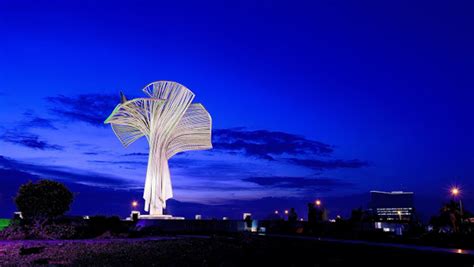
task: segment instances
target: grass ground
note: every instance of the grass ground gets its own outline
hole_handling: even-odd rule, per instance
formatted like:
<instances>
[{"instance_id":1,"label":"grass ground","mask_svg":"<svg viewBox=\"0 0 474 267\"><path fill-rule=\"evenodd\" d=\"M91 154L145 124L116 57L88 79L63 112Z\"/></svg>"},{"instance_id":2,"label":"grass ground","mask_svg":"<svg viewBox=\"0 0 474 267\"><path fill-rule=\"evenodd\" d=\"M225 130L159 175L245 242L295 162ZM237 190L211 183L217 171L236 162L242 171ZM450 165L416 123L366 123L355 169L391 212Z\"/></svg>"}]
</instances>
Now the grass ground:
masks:
<instances>
[{"instance_id":1,"label":"grass ground","mask_svg":"<svg viewBox=\"0 0 474 267\"><path fill-rule=\"evenodd\" d=\"M0 231L2 230L10 224L10 220L8 219L0 219Z\"/></svg>"},{"instance_id":2,"label":"grass ground","mask_svg":"<svg viewBox=\"0 0 474 267\"><path fill-rule=\"evenodd\" d=\"M292 240L266 237L250 236L224 237L196 238L182 237L174 239L153 240L148 239L100 240L49 241L17 241L0 243L0 266L61 265L86 266L473 266L474 260L471 256L467 255L446 254L381 247L372 247L361 245L346 245L304 240Z\"/></svg>"}]
</instances>

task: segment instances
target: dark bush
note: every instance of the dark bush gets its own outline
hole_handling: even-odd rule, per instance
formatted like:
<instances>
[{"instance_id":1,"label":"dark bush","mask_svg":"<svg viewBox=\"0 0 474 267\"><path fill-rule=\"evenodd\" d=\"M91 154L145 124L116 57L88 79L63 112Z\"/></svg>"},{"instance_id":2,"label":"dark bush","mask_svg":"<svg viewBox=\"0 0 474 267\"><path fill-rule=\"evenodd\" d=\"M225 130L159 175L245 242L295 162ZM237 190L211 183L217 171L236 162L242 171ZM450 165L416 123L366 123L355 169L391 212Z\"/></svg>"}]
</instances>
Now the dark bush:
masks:
<instances>
[{"instance_id":1,"label":"dark bush","mask_svg":"<svg viewBox=\"0 0 474 267\"><path fill-rule=\"evenodd\" d=\"M84 221L84 224L78 229L78 233L81 238L93 238L103 236L118 236L121 234L128 234L130 227L130 223L121 221L119 217L115 216L110 217L102 216L93 216L89 219Z\"/></svg>"},{"instance_id":2,"label":"dark bush","mask_svg":"<svg viewBox=\"0 0 474 267\"><path fill-rule=\"evenodd\" d=\"M36 221L33 223L28 223L20 222L12 224L0 232L0 239L7 240L14 240L37 239L49 239L53 240L60 239L74 239L77 235L76 226L71 224L61 224L53 222L43 221Z\"/></svg>"},{"instance_id":3,"label":"dark bush","mask_svg":"<svg viewBox=\"0 0 474 267\"><path fill-rule=\"evenodd\" d=\"M12 221L12 223L7 227L4 230L0 231L0 239L3 240L22 240L27 238L28 234L28 230L18 221Z\"/></svg>"},{"instance_id":4,"label":"dark bush","mask_svg":"<svg viewBox=\"0 0 474 267\"><path fill-rule=\"evenodd\" d=\"M62 215L68 211L73 200L73 195L68 188L66 188L63 184L49 180L41 180L36 183L30 182L24 184L20 187L15 200L16 205L19 211L21 211L24 218L28 219L47 218L51 218Z\"/></svg>"},{"instance_id":5,"label":"dark bush","mask_svg":"<svg viewBox=\"0 0 474 267\"><path fill-rule=\"evenodd\" d=\"M10 225L0 232L0 240L14 240L37 239L50 239L54 240L67 239L82 239L99 238L103 239L112 238L122 238L131 237L135 223L131 221L121 221L119 217L93 216L88 219L84 219L81 217L67 217L63 216L58 218L41 220L14 220Z\"/></svg>"},{"instance_id":6,"label":"dark bush","mask_svg":"<svg viewBox=\"0 0 474 267\"><path fill-rule=\"evenodd\" d=\"M31 229L30 236L31 239L49 239L53 240L62 239L73 239L76 235L76 229L73 225L63 224L58 224L52 223L54 224L48 224L40 226L37 226Z\"/></svg>"}]
</instances>

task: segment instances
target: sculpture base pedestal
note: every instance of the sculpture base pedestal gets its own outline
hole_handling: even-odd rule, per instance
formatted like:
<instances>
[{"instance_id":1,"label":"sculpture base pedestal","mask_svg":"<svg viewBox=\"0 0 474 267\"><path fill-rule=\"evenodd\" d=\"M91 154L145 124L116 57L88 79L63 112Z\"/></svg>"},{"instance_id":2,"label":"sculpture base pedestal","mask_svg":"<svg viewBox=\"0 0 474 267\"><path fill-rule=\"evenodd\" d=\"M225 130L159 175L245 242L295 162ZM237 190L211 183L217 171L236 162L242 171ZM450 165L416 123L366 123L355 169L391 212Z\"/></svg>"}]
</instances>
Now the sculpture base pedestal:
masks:
<instances>
[{"instance_id":1,"label":"sculpture base pedestal","mask_svg":"<svg viewBox=\"0 0 474 267\"><path fill-rule=\"evenodd\" d=\"M182 217L174 217L171 215L140 215L139 214L138 219L153 220L183 220L186 218Z\"/></svg>"}]
</instances>

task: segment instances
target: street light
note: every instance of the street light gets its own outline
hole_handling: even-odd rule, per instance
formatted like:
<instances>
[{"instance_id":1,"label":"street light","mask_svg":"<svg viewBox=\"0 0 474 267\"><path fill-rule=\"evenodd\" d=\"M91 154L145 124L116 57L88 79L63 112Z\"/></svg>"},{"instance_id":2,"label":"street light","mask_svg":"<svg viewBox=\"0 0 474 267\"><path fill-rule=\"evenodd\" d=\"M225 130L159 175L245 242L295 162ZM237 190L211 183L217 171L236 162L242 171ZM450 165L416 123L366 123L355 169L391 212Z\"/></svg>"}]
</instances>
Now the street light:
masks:
<instances>
[{"instance_id":1,"label":"street light","mask_svg":"<svg viewBox=\"0 0 474 267\"><path fill-rule=\"evenodd\" d=\"M138 202L137 201L133 201L132 203L132 207L135 208L138 206Z\"/></svg>"},{"instance_id":2,"label":"street light","mask_svg":"<svg viewBox=\"0 0 474 267\"><path fill-rule=\"evenodd\" d=\"M315 203L318 207L319 206L321 205L321 201L319 199L315 201Z\"/></svg>"},{"instance_id":3,"label":"street light","mask_svg":"<svg viewBox=\"0 0 474 267\"><path fill-rule=\"evenodd\" d=\"M461 219L461 224L463 220L463 212L462 201L460 197L461 193L461 190L457 187L452 187L450 191L451 195L453 196L453 200L455 200L455 198L459 198L459 204Z\"/></svg>"},{"instance_id":4,"label":"street light","mask_svg":"<svg viewBox=\"0 0 474 267\"><path fill-rule=\"evenodd\" d=\"M288 210L285 210L284 212L287 216L288 214Z\"/></svg>"},{"instance_id":5,"label":"street light","mask_svg":"<svg viewBox=\"0 0 474 267\"><path fill-rule=\"evenodd\" d=\"M273 212L277 215L280 213L278 212L280 211L276 210Z\"/></svg>"},{"instance_id":6,"label":"street light","mask_svg":"<svg viewBox=\"0 0 474 267\"><path fill-rule=\"evenodd\" d=\"M454 196L452 197L457 197L460 193L460 192L459 188L455 187L451 188L451 194Z\"/></svg>"}]
</instances>

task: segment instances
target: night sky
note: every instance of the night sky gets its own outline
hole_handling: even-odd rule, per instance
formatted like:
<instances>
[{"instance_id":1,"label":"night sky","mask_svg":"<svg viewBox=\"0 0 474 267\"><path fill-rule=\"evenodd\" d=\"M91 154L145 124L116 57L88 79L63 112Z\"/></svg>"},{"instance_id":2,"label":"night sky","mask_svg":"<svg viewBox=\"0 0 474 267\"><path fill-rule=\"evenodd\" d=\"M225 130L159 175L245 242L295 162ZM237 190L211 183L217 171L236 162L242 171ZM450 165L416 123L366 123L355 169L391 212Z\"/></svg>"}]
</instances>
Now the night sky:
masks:
<instances>
[{"instance_id":1,"label":"night sky","mask_svg":"<svg viewBox=\"0 0 474 267\"><path fill-rule=\"evenodd\" d=\"M240 217L241 212L250 211L262 218L276 209L296 208L300 216L304 217L306 203L320 198L329 209L330 217L349 213L351 209L367 205L369 190L414 191L418 211L424 216L432 215L447 200L449 186L460 185L466 207L474 209L474 85L474 5L472 1L217 1L213 2L145 1L0 1L0 217L9 217L15 209L12 199L19 185L25 181L49 178L64 182L77 194L71 214L129 214L131 200L141 200L148 150L146 140L141 140L125 150L104 121L119 101L119 92L123 91L129 98L144 96L141 90L148 83L159 80L177 81L196 93L195 102L202 102L213 118L213 150L183 153L174 157L170 163L175 198L170 203L170 213L188 216L199 213L206 217Z\"/></svg>"}]
</instances>

